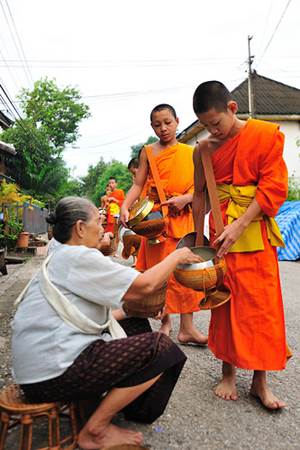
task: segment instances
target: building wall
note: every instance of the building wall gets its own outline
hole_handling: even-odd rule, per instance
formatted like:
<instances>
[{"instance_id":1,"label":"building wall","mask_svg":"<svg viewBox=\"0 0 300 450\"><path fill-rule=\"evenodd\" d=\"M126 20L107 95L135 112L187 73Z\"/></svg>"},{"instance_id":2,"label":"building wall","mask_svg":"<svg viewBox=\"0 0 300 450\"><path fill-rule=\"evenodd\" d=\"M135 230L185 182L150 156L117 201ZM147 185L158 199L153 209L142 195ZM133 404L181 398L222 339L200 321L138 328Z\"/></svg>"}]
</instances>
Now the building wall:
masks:
<instances>
[{"instance_id":1,"label":"building wall","mask_svg":"<svg viewBox=\"0 0 300 450\"><path fill-rule=\"evenodd\" d=\"M300 122L292 121L283 121L279 123L281 131L285 134L284 157L288 169L289 177L293 176L300 180L300 147L297 147L296 141L300 138ZM207 134L206 130L199 133L199 134L188 141L187 144L194 146L198 139L203 139Z\"/></svg>"}]
</instances>

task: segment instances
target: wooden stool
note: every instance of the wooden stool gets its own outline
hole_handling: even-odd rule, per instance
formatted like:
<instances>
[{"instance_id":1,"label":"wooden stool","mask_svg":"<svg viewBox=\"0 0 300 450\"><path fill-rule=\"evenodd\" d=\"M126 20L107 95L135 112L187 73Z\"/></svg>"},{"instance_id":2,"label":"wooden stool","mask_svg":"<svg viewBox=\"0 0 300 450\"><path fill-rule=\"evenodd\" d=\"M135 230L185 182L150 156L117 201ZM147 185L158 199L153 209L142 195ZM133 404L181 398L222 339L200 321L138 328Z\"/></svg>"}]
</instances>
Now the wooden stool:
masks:
<instances>
[{"instance_id":1,"label":"wooden stool","mask_svg":"<svg viewBox=\"0 0 300 450\"><path fill-rule=\"evenodd\" d=\"M3 388L0 392L0 450L5 450L5 446L8 430L20 424L19 445L19 450L32 450L32 437L33 431L32 426L35 419L45 415L48 419L48 445L38 450L72 450L76 448L78 429L76 417L76 406L74 402L66 403L59 403L55 402L34 404L26 403L18 386L13 384ZM60 416L68 417L70 422L71 434L64 437L60 437Z\"/></svg>"}]
</instances>

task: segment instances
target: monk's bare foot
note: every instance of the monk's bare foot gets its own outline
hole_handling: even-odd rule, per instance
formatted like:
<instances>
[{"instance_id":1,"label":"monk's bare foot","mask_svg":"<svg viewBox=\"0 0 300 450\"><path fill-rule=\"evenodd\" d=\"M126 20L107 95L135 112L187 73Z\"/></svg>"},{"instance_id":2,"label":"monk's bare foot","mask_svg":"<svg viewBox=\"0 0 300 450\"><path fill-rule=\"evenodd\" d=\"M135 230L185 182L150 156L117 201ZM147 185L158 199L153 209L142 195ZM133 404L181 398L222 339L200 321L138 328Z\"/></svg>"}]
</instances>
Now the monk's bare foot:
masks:
<instances>
[{"instance_id":1,"label":"monk's bare foot","mask_svg":"<svg viewBox=\"0 0 300 450\"><path fill-rule=\"evenodd\" d=\"M124 444L130 445L140 445L143 441L143 436L141 433L131 430L123 429L112 424L108 424L108 425L102 428L96 435L88 432L85 426L79 434L78 443L81 449L86 450L102 450L107 449L113 446Z\"/></svg>"},{"instance_id":2,"label":"monk's bare foot","mask_svg":"<svg viewBox=\"0 0 300 450\"><path fill-rule=\"evenodd\" d=\"M165 334L168 336L170 336L172 330L172 326L170 316L168 315L163 316L161 323L163 323L162 324L159 330L160 332Z\"/></svg>"},{"instance_id":3,"label":"monk's bare foot","mask_svg":"<svg viewBox=\"0 0 300 450\"><path fill-rule=\"evenodd\" d=\"M236 386L236 374L235 367L228 363L223 362L223 370L222 368L223 375L222 379L216 387L214 391L217 396L225 400L230 400L237 401L238 397Z\"/></svg>"},{"instance_id":4,"label":"monk's bare foot","mask_svg":"<svg viewBox=\"0 0 300 450\"><path fill-rule=\"evenodd\" d=\"M250 391L250 394L259 399L264 407L270 410L279 410L286 407L287 404L274 395L267 385L266 376L266 371L255 371L254 374L252 384Z\"/></svg>"},{"instance_id":5,"label":"monk's bare foot","mask_svg":"<svg viewBox=\"0 0 300 450\"><path fill-rule=\"evenodd\" d=\"M208 338L207 336L203 334L198 330L194 327L193 327L188 330L180 330L178 335L177 338L179 343L185 345L190 345L207 346Z\"/></svg>"}]
</instances>

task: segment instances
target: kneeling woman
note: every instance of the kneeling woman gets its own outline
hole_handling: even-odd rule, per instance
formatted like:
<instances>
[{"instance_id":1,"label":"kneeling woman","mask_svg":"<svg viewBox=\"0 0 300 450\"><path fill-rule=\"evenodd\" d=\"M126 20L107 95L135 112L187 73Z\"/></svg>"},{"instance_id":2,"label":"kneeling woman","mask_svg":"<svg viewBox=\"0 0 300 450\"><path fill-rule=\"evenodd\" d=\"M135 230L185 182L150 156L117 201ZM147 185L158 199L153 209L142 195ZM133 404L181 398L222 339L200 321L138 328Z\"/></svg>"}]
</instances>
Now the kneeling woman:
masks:
<instances>
[{"instance_id":1,"label":"kneeling woman","mask_svg":"<svg viewBox=\"0 0 300 450\"><path fill-rule=\"evenodd\" d=\"M120 308L123 302L128 302L143 298L161 288L178 263L193 263L199 260L188 248L176 250L157 265L141 274L133 269L113 262L98 251L104 234L97 208L87 200L75 197L66 197L59 202L54 213L49 216L48 222L52 224L54 238L63 244L46 259L41 269L22 296L12 325L13 331L12 347L14 376L30 402L42 402L94 398L108 392L80 432L78 444L84 449L100 449L119 444L141 444L142 434L119 428L111 423L113 416L121 410L127 419L150 424L163 413L186 359L180 349L164 334L152 332L147 319L127 319L117 322L112 318L111 308Z\"/></svg>"}]
</instances>

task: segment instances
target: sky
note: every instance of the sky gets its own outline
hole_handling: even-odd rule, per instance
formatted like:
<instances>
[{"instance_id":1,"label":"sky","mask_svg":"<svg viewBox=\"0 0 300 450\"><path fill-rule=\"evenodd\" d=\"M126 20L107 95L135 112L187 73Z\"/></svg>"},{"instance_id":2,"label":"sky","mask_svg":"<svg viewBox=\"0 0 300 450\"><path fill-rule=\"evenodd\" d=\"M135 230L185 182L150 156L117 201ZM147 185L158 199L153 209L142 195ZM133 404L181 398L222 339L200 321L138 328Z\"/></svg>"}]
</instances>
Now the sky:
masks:
<instances>
[{"instance_id":1,"label":"sky","mask_svg":"<svg viewBox=\"0 0 300 450\"><path fill-rule=\"evenodd\" d=\"M182 131L196 119L192 109L192 94L200 82L217 79L233 89L247 77L248 36L253 36L251 43L251 53L254 57L253 68L260 74L300 89L300 45L299 28L300 0L253 0L249 1L233 0L150 0L84 0L0 0L0 80L13 101L17 101L17 95L21 87L32 88L34 81L46 76L55 79L59 87L72 86L79 88L83 101L90 106L91 117L80 124L80 139L64 151L64 158L73 176L85 176L90 165L95 165L102 156L106 162L114 158L126 164L130 158L131 146L146 141L153 132L150 125L149 114L153 107L160 103L170 103L175 107L180 121L178 131Z\"/></svg>"}]
</instances>

